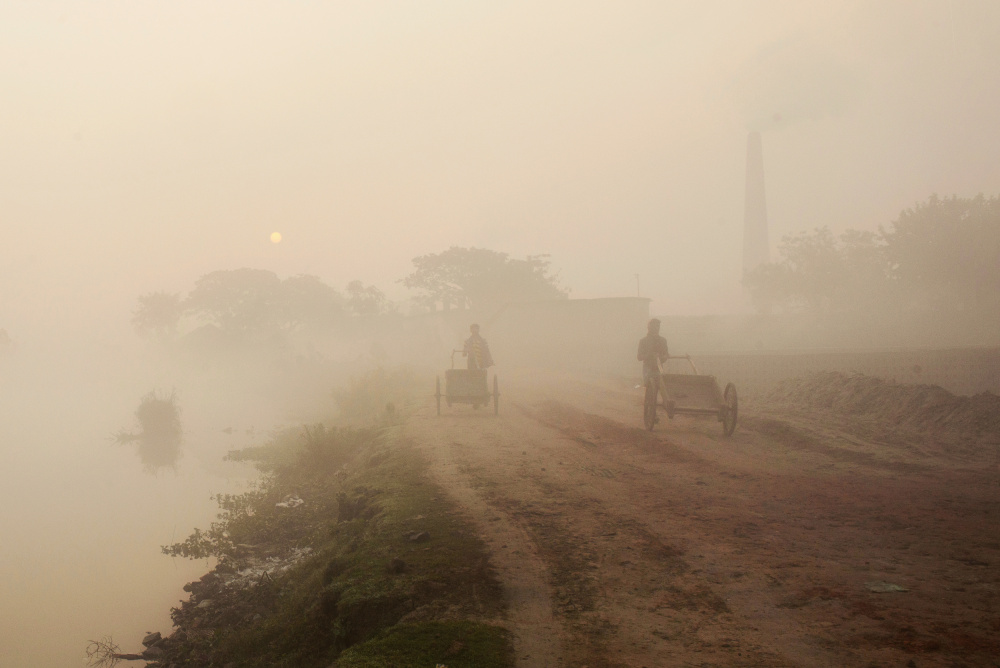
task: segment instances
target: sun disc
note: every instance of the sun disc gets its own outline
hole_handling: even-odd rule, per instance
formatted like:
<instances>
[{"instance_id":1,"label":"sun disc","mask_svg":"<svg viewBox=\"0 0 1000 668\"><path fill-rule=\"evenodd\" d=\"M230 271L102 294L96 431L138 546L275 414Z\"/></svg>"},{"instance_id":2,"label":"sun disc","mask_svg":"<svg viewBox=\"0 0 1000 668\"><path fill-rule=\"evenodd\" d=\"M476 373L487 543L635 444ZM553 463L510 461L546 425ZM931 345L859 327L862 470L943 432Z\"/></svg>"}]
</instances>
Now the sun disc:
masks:
<instances>
[{"instance_id":1,"label":"sun disc","mask_svg":"<svg viewBox=\"0 0 1000 668\"><path fill-rule=\"evenodd\" d=\"M281 242L282 238L282 236L280 232L273 232L270 236L270 238L271 242L276 244Z\"/></svg>"}]
</instances>

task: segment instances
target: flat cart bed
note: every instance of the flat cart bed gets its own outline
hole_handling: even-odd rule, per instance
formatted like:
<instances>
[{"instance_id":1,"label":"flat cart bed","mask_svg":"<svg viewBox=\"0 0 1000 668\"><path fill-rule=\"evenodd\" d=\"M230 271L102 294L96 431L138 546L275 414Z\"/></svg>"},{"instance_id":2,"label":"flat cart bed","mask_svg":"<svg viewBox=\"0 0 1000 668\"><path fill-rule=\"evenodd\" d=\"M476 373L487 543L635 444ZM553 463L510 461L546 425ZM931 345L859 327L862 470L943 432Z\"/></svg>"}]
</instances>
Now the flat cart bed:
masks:
<instances>
[{"instance_id":1,"label":"flat cart bed","mask_svg":"<svg viewBox=\"0 0 1000 668\"><path fill-rule=\"evenodd\" d=\"M700 374L689 356L672 356L668 359L683 359L689 363L692 373L660 373L659 397L663 398L656 404L665 409L670 420L677 414L685 414L714 416L722 423L725 436L730 436L735 429L738 412L738 399L735 386L729 382L722 391L715 376ZM655 421L655 408L651 413L647 409L645 420L647 428L651 429Z\"/></svg>"},{"instance_id":2,"label":"flat cart bed","mask_svg":"<svg viewBox=\"0 0 1000 668\"><path fill-rule=\"evenodd\" d=\"M470 403L476 401L484 404L491 396L487 383L487 371L483 369L447 369L445 373L446 396L449 404L456 402L463 402Z\"/></svg>"},{"instance_id":3,"label":"flat cart bed","mask_svg":"<svg viewBox=\"0 0 1000 668\"><path fill-rule=\"evenodd\" d=\"M452 354L452 368L445 370L444 393L442 389L440 376L436 380L436 389L435 394L438 416L440 413L442 396L449 408L455 403L464 404L470 404L476 409L493 401L495 415L498 414L498 403L499 399L498 380L496 374L493 375L493 388L491 393L489 387L486 369L454 369L454 355L461 350L454 350Z\"/></svg>"},{"instance_id":4,"label":"flat cart bed","mask_svg":"<svg viewBox=\"0 0 1000 668\"><path fill-rule=\"evenodd\" d=\"M674 374L662 373L661 378L661 389L664 395L664 406L669 412L710 415L718 415L720 407L723 403L723 395L714 376L685 374Z\"/></svg>"}]
</instances>

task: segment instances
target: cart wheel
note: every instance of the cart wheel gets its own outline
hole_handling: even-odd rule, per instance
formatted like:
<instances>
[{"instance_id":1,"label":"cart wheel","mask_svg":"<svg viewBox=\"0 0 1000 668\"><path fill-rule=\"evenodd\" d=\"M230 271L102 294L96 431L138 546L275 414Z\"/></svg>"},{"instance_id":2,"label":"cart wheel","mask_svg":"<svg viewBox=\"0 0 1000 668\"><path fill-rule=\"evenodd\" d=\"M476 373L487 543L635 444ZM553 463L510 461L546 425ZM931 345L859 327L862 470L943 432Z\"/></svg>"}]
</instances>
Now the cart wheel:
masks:
<instances>
[{"instance_id":1,"label":"cart wheel","mask_svg":"<svg viewBox=\"0 0 1000 668\"><path fill-rule=\"evenodd\" d=\"M735 429L737 420L738 410L738 400L736 388L731 382L726 387L724 393L723 421L724 435L727 437L731 436Z\"/></svg>"},{"instance_id":2,"label":"cart wheel","mask_svg":"<svg viewBox=\"0 0 1000 668\"><path fill-rule=\"evenodd\" d=\"M437 410L437 415L441 415L441 396L440 377L436 377L436 390L435 394Z\"/></svg>"},{"instance_id":3,"label":"cart wheel","mask_svg":"<svg viewBox=\"0 0 1000 668\"><path fill-rule=\"evenodd\" d=\"M493 390L493 397L494 411L495 415L498 415L498 407L499 397L498 384L498 380L496 375L494 375Z\"/></svg>"},{"instance_id":4,"label":"cart wheel","mask_svg":"<svg viewBox=\"0 0 1000 668\"><path fill-rule=\"evenodd\" d=\"M656 422L656 409L657 387L651 382L647 382L646 387L644 401L644 424L649 431L652 431Z\"/></svg>"}]
</instances>

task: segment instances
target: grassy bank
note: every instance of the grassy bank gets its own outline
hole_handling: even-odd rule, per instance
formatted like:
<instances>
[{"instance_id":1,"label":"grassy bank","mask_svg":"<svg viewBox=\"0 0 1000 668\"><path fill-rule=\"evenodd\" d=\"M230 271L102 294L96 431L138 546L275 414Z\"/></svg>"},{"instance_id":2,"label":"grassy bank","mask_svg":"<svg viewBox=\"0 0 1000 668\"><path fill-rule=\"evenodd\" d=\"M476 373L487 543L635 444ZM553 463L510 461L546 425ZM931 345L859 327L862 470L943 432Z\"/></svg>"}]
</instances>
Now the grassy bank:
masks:
<instances>
[{"instance_id":1,"label":"grassy bank","mask_svg":"<svg viewBox=\"0 0 1000 668\"><path fill-rule=\"evenodd\" d=\"M496 668L514 665L508 633L494 622L504 615L502 593L483 546L470 525L427 475L427 463L406 442L399 424L360 429L326 429L320 426L279 434L269 445L234 453L233 458L255 460L264 474L258 489L241 495L219 497L219 520L180 543L164 547L166 554L194 558L217 557L217 567L185 588L191 597L172 612L175 630L168 638L147 638L145 657L156 666L364 667L429 666Z\"/></svg>"}]
</instances>

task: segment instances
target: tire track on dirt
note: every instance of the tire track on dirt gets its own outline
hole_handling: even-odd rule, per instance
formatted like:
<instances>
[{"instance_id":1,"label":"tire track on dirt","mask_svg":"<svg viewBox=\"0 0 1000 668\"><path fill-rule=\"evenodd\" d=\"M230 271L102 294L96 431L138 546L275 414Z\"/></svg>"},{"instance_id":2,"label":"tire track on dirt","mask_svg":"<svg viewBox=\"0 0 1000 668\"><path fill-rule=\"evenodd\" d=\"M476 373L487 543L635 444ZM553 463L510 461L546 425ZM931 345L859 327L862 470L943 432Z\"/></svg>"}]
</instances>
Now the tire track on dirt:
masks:
<instances>
[{"instance_id":1,"label":"tire track on dirt","mask_svg":"<svg viewBox=\"0 0 1000 668\"><path fill-rule=\"evenodd\" d=\"M461 408L422 426L440 436L452 462L486 508L485 522L512 521L538 550L563 640L560 665L597 668L709 665L730 666L905 665L912 657L918 665L981 665L993 655L997 577L990 567L999 561L995 539L985 528L996 526L996 482L991 471L966 470L966 462L928 461L923 454L843 437L835 425L813 418L781 430L760 429L752 410L732 439L724 439L712 421L684 418L668 421L651 433L636 427L642 406L627 384L533 372L508 383L508 395L517 399L497 418ZM870 582L900 583L911 591L896 596L874 592Z\"/></svg>"},{"instance_id":2,"label":"tire track on dirt","mask_svg":"<svg viewBox=\"0 0 1000 668\"><path fill-rule=\"evenodd\" d=\"M606 640L609 655L632 659L623 665L728 665L791 666L796 665L845 665L851 662L849 650L816 647L802 641L796 622L765 593L767 616L761 616L761 592L770 589L763 575L746 569L738 555L748 546L743 531L756 528L755 513L714 492L717 480L735 478L756 487L763 482L750 474L704 457L704 453L678 444L661 432L653 433L546 398L530 405L516 405L524 417L580 446L578 453L591 465L588 469L611 471L588 485L589 504L581 503L580 490L564 489L577 507L601 508L605 526L617 528L618 545L604 547L598 577L607 593L596 612L614 621L614 633ZM523 473L540 485L551 485L540 472ZM763 556L772 551L763 545L753 546ZM659 646L642 637L644 632L659 639ZM571 523L579 524L581 513L576 512Z\"/></svg>"},{"instance_id":3,"label":"tire track on dirt","mask_svg":"<svg viewBox=\"0 0 1000 668\"><path fill-rule=\"evenodd\" d=\"M743 574L725 564L726 556L705 549L719 536L701 536L707 527L692 527L702 519L671 503L665 505L657 501L673 481L692 486L691 476L703 477L719 470L718 466L690 451L642 430L547 399L517 406L517 417L511 419L510 429L527 450L502 463L513 482L490 492L515 512L530 516L529 527L555 575L557 610L574 639L573 664L600 667L689 665L706 661L711 665L795 665L771 650L766 632L747 631L742 614L729 609L723 597L731 589L728 581L707 580L705 569ZM801 665L816 665L814 654L792 651L806 659ZM684 545L697 547L689 560ZM664 466L674 472L664 478ZM704 488L694 486L701 498Z\"/></svg>"},{"instance_id":4,"label":"tire track on dirt","mask_svg":"<svg viewBox=\"0 0 1000 668\"><path fill-rule=\"evenodd\" d=\"M687 424L673 424L663 436L665 459L676 462L659 474L672 475L672 489L706 511L687 512L670 503L670 515L654 522L657 535L684 535L693 571L707 585L717 585L738 619L690 623L671 639L725 632L729 638L715 637L714 647L737 646L757 651L724 661L719 665L863 665L865 657L878 657L871 665L917 654L921 666L936 652L981 658L993 651L987 628L1000 628L1000 623L983 618L996 579L985 572L996 543L977 536L978 517L993 514L986 473L961 462L948 467L919 453L850 438L820 421L787 420L792 424L776 431L760 428L760 418L749 418L743 435L718 451L692 436ZM531 406L546 422L610 463L627 452L615 446L634 436L629 445L645 455L649 444L625 424L615 425L557 402L541 401ZM895 599L874 594L867 584L884 578L928 590ZM685 609L701 585L689 580L689 589L668 587L667 607ZM680 462L669 452L679 444L710 460ZM635 502L643 503L642 480L621 488ZM633 460L637 468L656 467L655 459L644 455ZM959 478L970 487L959 495L946 481ZM958 603L961 598L974 602L976 614ZM792 459L788 453L809 453L817 458ZM830 460L851 468L833 469ZM730 447L745 451L730 457ZM842 441L860 449L852 453ZM714 487L724 494L712 499ZM766 460L780 465L772 471Z\"/></svg>"},{"instance_id":5,"label":"tire track on dirt","mask_svg":"<svg viewBox=\"0 0 1000 668\"><path fill-rule=\"evenodd\" d=\"M511 514L489 503L475 487L460 453L462 438L480 438L483 425L435 421L428 410L419 412L407 425L407 430L418 446L429 458L431 475L460 505L471 517L491 553L491 560L503 585L509 606L505 624L512 631L517 665L523 668L563 666L562 648L565 632L560 622L553 614L553 601L550 572L530 534ZM495 423L488 423L491 432L496 429Z\"/></svg>"}]
</instances>

